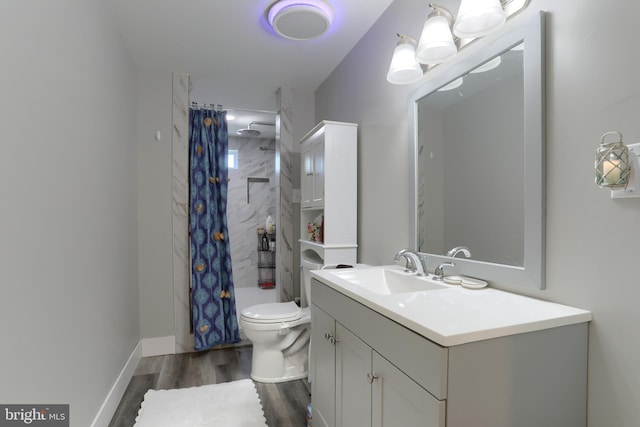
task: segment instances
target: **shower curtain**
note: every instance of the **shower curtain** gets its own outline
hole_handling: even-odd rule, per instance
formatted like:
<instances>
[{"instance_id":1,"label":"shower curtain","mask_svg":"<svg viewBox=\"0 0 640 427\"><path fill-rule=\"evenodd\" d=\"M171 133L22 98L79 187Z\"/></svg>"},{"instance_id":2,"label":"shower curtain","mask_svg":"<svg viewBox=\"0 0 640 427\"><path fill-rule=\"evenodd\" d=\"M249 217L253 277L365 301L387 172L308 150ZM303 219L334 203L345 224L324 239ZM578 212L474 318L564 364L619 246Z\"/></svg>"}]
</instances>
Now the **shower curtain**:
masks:
<instances>
[{"instance_id":1,"label":"shower curtain","mask_svg":"<svg viewBox=\"0 0 640 427\"><path fill-rule=\"evenodd\" d=\"M189 151L190 155L190 226L192 323L194 334L195 350L205 350L219 344L235 343L240 341L236 309L226 212L227 206L228 174L227 156L228 138L226 112L209 109L191 108L190 115Z\"/></svg>"}]
</instances>

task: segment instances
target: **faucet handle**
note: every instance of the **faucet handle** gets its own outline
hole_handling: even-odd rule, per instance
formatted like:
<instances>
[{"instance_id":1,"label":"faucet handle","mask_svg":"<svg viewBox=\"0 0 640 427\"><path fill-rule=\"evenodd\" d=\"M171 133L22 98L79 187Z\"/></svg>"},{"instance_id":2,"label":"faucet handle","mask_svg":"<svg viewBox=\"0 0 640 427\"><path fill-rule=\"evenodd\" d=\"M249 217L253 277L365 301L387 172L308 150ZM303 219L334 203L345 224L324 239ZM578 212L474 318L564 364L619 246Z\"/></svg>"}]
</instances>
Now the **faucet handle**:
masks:
<instances>
[{"instance_id":1,"label":"faucet handle","mask_svg":"<svg viewBox=\"0 0 640 427\"><path fill-rule=\"evenodd\" d=\"M438 265L434 272L434 280L442 280L444 276L444 268L447 267L451 267L455 266L455 264L451 262L445 262Z\"/></svg>"}]
</instances>

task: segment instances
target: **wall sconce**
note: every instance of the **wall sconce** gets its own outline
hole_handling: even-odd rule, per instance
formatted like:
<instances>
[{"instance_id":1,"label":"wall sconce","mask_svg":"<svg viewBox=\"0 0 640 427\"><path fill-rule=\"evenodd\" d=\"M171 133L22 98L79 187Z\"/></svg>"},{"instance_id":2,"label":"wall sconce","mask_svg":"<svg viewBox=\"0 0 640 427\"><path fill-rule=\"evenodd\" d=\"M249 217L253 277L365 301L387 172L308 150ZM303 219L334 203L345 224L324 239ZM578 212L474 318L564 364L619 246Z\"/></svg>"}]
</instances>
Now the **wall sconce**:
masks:
<instances>
[{"instance_id":1,"label":"wall sconce","mask_svg":"<svg viewBox=\"0 0 640 427\"><path fill-rule=\"evenodd\" d=\"M612 189L611 198L640 197L640 163L638 159L640 152L640 144L633 144L626 146L623 141L622 133L618 131L611 131L602 135L600 146L596 149L595 170L595 180L596 184L603 188L607 188ZM618 141L612 142L604 142L608 135L618 134Z\"/></svg>"},{"instance_id":2,"label":"wall sconce","mask_svg":"<svg viewBox=\"0 0 640 427\"><path fill-rule=\"evenodd\" d=\"M530 0L462 0L455 21L450 11L443 7L429 3L430 12L426 19L417 47L414 38L399 34L401 40L396 46L387 79L392 84L408 84L416 82L421 77L417 75L416 63L434 65L442 63L452 59L465 44L461 38L473 39L484 36L497 30L505 23L508 18L525 9ZM396 59L401 44L407 45L401 49L403 57L408 57L411 49L415 51L413 62L406 59L402 62ZM460 48L455 44L459 40ZM405 78L399 76L412 76Z\"/></svg>"}]
</instances>

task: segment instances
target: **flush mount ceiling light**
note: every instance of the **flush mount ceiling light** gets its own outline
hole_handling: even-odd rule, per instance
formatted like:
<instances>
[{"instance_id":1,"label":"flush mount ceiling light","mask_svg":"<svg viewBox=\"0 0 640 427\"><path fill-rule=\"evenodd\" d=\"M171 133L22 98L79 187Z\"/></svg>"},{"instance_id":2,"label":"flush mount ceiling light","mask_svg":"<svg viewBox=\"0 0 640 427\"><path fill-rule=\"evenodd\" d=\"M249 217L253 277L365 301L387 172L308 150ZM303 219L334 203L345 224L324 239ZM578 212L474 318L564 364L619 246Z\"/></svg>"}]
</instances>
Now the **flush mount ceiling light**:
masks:
<instances>
[{"instance_id":1,"label":"flush mount ceiling light","mask_svg":"<svg viewBox=\"0 0 640 427\"><path fill-rule=\"evenodd\" d=\"M334 13L332 7L326 2L319 0L278 0L269 7L267 11L267 19L269 23L276 32L283 37L295 40L306 40L318 37L326 32L329 28L334 18Z\"/></svg>"}]
</instances>

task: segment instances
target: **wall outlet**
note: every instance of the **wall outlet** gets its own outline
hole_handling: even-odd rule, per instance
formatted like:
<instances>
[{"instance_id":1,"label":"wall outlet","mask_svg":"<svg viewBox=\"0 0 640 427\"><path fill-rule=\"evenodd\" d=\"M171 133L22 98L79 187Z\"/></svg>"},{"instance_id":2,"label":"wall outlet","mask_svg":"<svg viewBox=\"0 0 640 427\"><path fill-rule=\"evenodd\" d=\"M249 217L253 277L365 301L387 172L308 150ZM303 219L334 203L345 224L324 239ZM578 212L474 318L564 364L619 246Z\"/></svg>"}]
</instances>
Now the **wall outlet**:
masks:
<instances>
[{"instance_id":1,"label":"wall outlet","mask_svg":"<svg viewBox=\"0 0 640 427\"><path fill-rule=\"evenodd\" d=\"M619 189L611 190L611 198L633 198L640 197L640 143L636 143L634 144L628 144L627 146L629 150L629 159L631 166L631 171L628 185L623 189Z\"/></svg>"}]
</instances>

